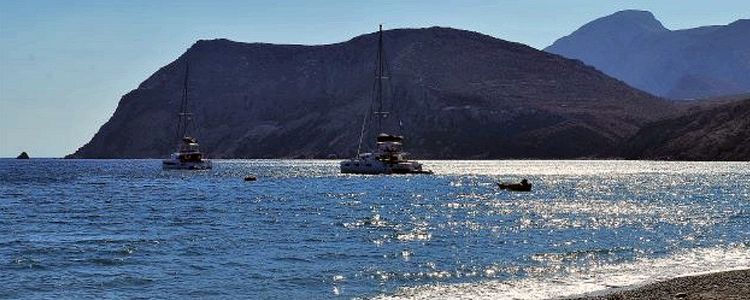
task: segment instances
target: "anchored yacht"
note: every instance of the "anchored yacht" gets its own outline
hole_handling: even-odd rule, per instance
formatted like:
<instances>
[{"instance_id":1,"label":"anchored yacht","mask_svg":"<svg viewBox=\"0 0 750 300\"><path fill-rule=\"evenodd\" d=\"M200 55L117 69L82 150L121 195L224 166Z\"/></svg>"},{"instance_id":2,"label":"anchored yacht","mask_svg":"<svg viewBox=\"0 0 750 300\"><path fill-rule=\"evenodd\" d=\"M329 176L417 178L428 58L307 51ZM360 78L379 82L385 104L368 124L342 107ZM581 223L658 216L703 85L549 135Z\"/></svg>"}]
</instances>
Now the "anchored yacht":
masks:
<instances>
[{"instance_id":1,"label":"anchored yacht","mask_svg":"<svg viewBox=\"0 0 750 300\"><path fill-rule=\"evenodd\" d=\"M212 168L212 162L204 157L199 149L199 145L196 138L189 133L192 123L192 115L188 110L188 83L189 65L186 63L186 69L183 88L183 95L181 101L177 127L177 134L180 141L177 146L177 151L171 154L169 158L162 161L162 165L163 169L198 170L206 170Z\"/></svg>"},{"instance_id":2,"label":"anchored yacht","mask_svg":"<svg viewBox=\"0 0 750 300\"><path fill-rule=\"evenodd\" d=\"M385 55L383 47L383 41L382 24L379 29L378 40L378 45L376 77L372 107L378 105L378 110L365 116L360 133L359 142L356 157L340 162L340 169L342 173L365 174L430 174L433 172L423 170L421 163L407 159L408 153L403 151L403 145L404 137L400 135L384 133L383 122L390 114L384 110L383 94L385 89L384 85L389 78L387 75L387 65L385 61ZM374 152L361 153L362 145L369 123L370 115L377 116L377 133ZM401 123L399 120L399 128Z\"/></svg>"}]
</instances>

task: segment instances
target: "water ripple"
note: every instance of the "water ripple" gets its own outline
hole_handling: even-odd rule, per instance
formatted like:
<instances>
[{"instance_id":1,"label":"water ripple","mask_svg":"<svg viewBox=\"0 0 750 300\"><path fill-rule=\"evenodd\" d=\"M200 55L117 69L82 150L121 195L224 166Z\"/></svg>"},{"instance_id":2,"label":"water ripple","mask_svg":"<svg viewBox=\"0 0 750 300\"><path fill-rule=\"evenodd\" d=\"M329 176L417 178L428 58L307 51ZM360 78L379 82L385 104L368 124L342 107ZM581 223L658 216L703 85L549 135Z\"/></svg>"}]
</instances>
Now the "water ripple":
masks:
<instances>
[{"instance_id":1,"label":"water ripple","mask_svg":"<svg viewBox=\"0 0 750 300\"><path fill-rule=\"evenodd\" d=\"M593 290L686 273L713 270L748 264L750 236L750 163L695 163L620 161L425 161L437 176L363 176L338 174L336 160L218 160L209 172L162 172L158 160L0 160L0 271L0 297L55 298L324 298L339 297L425 298L504 298L534 299ZM530 194L496 190L496 181L516 181L527 177L535 186ZM260 178L250 184L242 179L249 174Z\"/></svg>"}]
</instances>

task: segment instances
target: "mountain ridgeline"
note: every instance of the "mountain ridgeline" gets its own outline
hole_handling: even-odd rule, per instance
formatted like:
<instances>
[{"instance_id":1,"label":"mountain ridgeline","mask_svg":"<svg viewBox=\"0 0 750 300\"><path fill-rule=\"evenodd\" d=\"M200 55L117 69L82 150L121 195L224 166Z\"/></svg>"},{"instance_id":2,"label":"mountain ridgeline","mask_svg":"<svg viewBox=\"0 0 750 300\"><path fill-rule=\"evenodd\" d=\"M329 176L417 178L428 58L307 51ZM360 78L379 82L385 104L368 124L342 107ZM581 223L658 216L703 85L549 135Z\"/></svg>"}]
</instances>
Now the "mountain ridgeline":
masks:
<instances>
[{"instance_id":1,"label":"mountain ridgeline","mask_svg":"<svg viewBox=\"0 0 750 300\"><path fill-rule=\"evenodd\" d=\"M436 27L421 29L401 29L384 31L384 40L390 66L394 101L390 108L403 123L406 150L420 158L449 159L608 157L619 153L617 146L631 137L645 124L665 118L676 111L674 104L633 88L578 61L474 32ZM355 153L362 120L370 107L377 39L375 34L367 34L342 43L315 46L242 43L222 39L198 41L176 60L159 70L134 90L123 96L113 116L89 142L69 157L82 158L154 158L166 156L175 146L175 121L182 90L186 63L190 64L189 90L191 111L195 114L198 137L204 150L213 158L307 158L350 157Z\"/></svg>"},{"instance_id":2,"label":"mountain ridgeline","mask_svg":"<svg viewBox=\"0 0 750 300\"><path fill-rule=\"evenodd\" d=\"M593 66L609 75L622 80L632 86L659 96L675 99L694 99L744 93L750 92L750 25L750 19L741 19L726 25L707 26L689 29L671 30L665 28L649 11L625 10L590 22L569 35L561 38L545 49L546 51L582 61Z\"/></svg>"}]
</instances>

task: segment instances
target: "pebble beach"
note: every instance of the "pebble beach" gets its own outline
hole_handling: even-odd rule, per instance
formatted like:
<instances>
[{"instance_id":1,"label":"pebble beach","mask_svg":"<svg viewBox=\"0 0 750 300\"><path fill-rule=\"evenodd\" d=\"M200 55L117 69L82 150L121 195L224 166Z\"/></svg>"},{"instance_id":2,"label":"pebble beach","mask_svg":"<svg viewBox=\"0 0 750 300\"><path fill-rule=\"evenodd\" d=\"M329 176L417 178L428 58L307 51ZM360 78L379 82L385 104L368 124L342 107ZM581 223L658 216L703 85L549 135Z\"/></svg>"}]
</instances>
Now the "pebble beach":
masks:
<instances>
[{"instance_id":1,"label":"pebble beach","mask_svg":"<svg viewBox=\"0 0 750 300\"><path fill-rule=\"evenodd\" d=\"M668 280L633 287L618 289L614 291L606 291L602 293L597 293L568 299L585 300L608 300L631 299L670 299L691 300L695 299L708 300L745 300L750 299L750 269L744 269L742 270L737 270L681 277Z\"/></svg>"}]
</instances>

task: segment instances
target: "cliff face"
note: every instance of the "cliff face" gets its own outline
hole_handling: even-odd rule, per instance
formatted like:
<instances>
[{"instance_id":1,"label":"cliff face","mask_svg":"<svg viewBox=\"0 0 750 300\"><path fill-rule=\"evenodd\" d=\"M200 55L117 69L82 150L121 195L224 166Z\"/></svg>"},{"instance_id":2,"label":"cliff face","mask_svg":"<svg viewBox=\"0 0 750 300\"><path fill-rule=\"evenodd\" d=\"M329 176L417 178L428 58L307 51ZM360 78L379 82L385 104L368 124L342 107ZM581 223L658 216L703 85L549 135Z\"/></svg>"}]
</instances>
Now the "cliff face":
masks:
<instances>
[{"instance_id":1,"label":"cliff face","mask_svg":"<svg viewBox=\"0 0 750 300\"><path fill-rule=\"evenodd\" d=\"M592 21L569 35L560 39L544 50L546 51L582 61L598 69L635 87L656 95L675 99L700 98L742 93L750 91L750 41L750 20L744 19L723 26L710 26L680 30L667 30L650 12L644 11L626 10Z\"/></svg>"},{"instance_id":2,"label":"cliff face","mask_svg":"<svg viewBox=\"0 0 750 300\"><path fill-rule=\"evenodd\" d=\"M674 105L631 87L579 62L473 32L444 28L390 30L383 33L392 76L395 118L402 119L407 151L421 158L567 158L616 154L613 146L634 134L640 126L672 112ZM199 41L175 61L159 70L134 90L123 96L114 114L92 139L70 157L100 158L164 157L173 150L175 143L175 125L186 61L190 63L190 101L202 147L212 157L236 158L349 157L355 153L361 123L370 106L377 41L376 34L367 34L342 43L317 46L253 44L221 40Z\"/></svg>"},{"instance_id":3,"label":"cliff face","mask_svg":"<svg viewBox=\"0 0 750 300\"><path fill-rule=\"evenodd\" d=\"M626 142L623 151L625 157L636 159L710 160L738 160L745 161L750 160L750 96L745 100L708 106L699 107L681 116L658 121L644 126L637 134Z\"/></svg>"}]
</instances>

